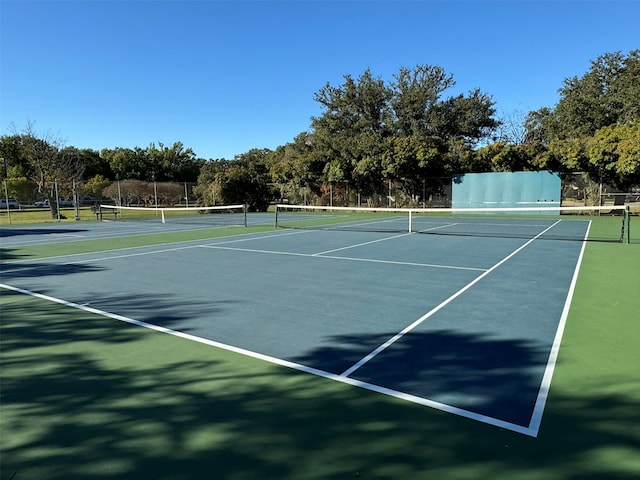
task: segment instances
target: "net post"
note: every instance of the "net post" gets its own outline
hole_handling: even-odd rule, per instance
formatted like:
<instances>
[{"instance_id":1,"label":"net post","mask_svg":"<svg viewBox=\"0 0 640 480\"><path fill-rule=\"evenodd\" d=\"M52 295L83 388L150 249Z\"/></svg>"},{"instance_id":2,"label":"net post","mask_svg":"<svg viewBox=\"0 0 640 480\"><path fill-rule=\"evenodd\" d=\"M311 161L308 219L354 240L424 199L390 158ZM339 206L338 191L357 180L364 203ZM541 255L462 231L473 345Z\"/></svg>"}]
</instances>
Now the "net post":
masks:
<instances>
[{"instance_id":1,"label":"net post","mask_svg":"<svg viewBox=\"0 0 640 480\"><path fill-rule=\"evenodd\" d=\"M624 214L624 218L623 223L624 221L625 234L623 238L623 242L630 244L631 242L630 229L631 213L630 206L626 205ZM624 237L626 237L626 241L625 239Z\"/></svg>"},{"instance_id":2,"label":"net post","mask_svg":"<svg viewBox=\"0 0 640 480\"><path fill-rule=\"evenodd\" d=\"M166 223L165 216L165 214L164 209L160 209L161 213L161 223L164 224Z\"/></svg>"},{"instance_id":3,"label":"net post","mask_svg":"<svg viewBox=\"0 0 640 480\"><path fill-rule=\"evenodd\" d=\"M248 223L247 222L247 211L248 209L246 204L243 204L242 208L243 220L243 226L246 227L247 227Z\"/></svg>"},{"instance_id":4,"label":"net post","mask_svg":"<svg viewBox=\"0 0 640 480\"><path fill-rule=\"evenodd\" d=\"M412 210L409 210L408 215L408 232L411 233L413 232L412 221Z\"/></svg>"},{"instance_id":5,"label":"net post","mask_svg":"<svg viewBox=\"0 0 640 480\"><path fill-rule=\"evenodd\" d=\"M278 229L278 213L279 209L277 203L275 206L275 213L274 228Z\"/></svg>"}]
</instances>

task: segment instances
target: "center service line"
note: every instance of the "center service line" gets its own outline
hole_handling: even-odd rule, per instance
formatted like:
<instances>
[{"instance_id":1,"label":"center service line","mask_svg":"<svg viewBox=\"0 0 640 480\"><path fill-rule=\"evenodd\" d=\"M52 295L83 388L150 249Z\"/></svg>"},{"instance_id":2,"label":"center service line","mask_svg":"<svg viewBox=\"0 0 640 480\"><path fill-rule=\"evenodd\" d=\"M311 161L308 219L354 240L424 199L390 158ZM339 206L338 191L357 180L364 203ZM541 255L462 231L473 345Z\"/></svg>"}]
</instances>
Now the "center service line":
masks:
<instances>
[{"instance_id":1,"label":"center service line","mask_svg":"<svg viewBox=\"0 0 640 480\"><path fill-rule=\"evenodd\" d=\"M412 233L405 233L393 236L366 242L348 246L334 249L322 252L312 254L312 256L321 256L326 254L358 247L363 246L370 244L381 242L410 235Z\"/></svg>"},{"instance_id":2,"label":"center service line","mask_svg":"<svg viewBox=\"0 0 640 480\"><path fill-rule=\"evenodd\" d=\"M342 373L340 376L347 377L353 373L389 347L405 335L414 329L473 286L496 269L518 253L561 221L559 220L541 232L490 268L438 305L397 334L378 347Z\"/></svg>"}]
</instances>

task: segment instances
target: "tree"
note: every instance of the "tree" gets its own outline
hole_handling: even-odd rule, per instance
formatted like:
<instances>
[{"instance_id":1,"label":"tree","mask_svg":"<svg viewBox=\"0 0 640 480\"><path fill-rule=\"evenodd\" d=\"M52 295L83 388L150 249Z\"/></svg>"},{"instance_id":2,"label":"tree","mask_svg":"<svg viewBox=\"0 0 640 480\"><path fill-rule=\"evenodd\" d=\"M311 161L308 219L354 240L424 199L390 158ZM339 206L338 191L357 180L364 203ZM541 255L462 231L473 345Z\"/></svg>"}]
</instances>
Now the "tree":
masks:
<instances>
[{"instance_id":1,"label":"tree","mask_svg":"<svg viewBox=\"0 0 640 480\"><path fill-rule=\"evenodd\" d=\"M250 211L266 211L270 202L274 197L274 191L271 185L271 178L264 159L271 153L269 149L253 149L248 152L237 156L231 161L209 162L203 166L194 192L202 198L206 206L218 201L223 204L246 204Z\"/></svg>"},{"instance_id":2,"label":"tree","mask_svg":"<svg viewBox=\"0 0 640 480\"><path fill-rule=\"evenodd\" d=\"M638 128L640 118L640 50L634 50L627 55L617 52L602 55L592 62L589 71L581 77L572 77L565 79L560 90L560 100L553 109L547 107L528 113L525 123L526 144L540 144L542 148L536 147L534 164L541 168L551 169L563 172L586 172L592 182L609 184L622 189L638 184Z\"/></svg>"},{"instance_id":3,"label":"tree","mask_svg":"<svg viewBox=\"0 0 640 480\"><path fill-rule=\"evenodd\" d=\"M146 153L138 147L134 149L118 147L114 149L103 149L100 156L108 162L110 168L114 175L114 180L136 179L140 180L146 175L148 164L147 166Z\"/></svg>"},{"instance_id":4,"label":"tree","mask_svg":"<svg viewBox=\"0 0 640 480\"><path fill-rule=\"evenodd\" d=\"M71 157L72 156L76 156L78 161L84 165L84 169L83 174L84 178L90 178L96 175L100 175L106 178L113 178L113 173L110 168L109 164L105 159L101 157L100 152L92 149L82 149L71 146L66 146L61 151L63 155Z\"/></svg>"},{"instance_id":5,"label":"tree","mask_svg":"<svg viewBox=\"0 0 640 480\"><path fill-rule=\"evenodd\" d=\"M492 140L506 143L507 144L517 145L527 143L527 135L526 122L528 117L526 112L517 109L501 115L495 137Z\"/></svg>"},{"instance_id":6,"label":"tree","mask_svg":"<svg viewBox=\"0 0 640 480\"><path fill-rule=\"evenodd\" d=\"M466 96L462 95L448 98L435 105L429 114L429 129L432 134L446 139L451 138L457 138L463 140L470 145L475 145L481 140L490 136L500 124L498 120L494 118L495 112L494 103L489 95L482 93L479 89L475 89Z\"/></svg>"},{"instance_id":7,"label":"tree","mask_svg":"<svg viewBox=\"0 0 640 480\"><path fill-rule=\"evenodd\" d=\"M95 198L99 198L103 196L103 191L112 183L103 177L103 176L98 174L92 177L84 182L83 187L84 192L90 196Z\"/></svg>"},{"instance_id":8,"label":"tree","mask_svg":"<svg viewBox=\"0 0 640 480\"><path fill-rule=\"evenodd\" d=\"M117 205L128 206L146 206L154 197L154 190L152 185L147 182L136 180L122 180L111 184L103 190L103 194L113 200Z\"/></svg>"},{"instance_id":9,"label":"tree","mask_svg":"<svg viewBox=\"0 0 640 480\"><path fill-rule=\"evenodd\" d=\"M265 157L265 164L269 172L272 181L280 191L280 197L286 198L295 203L306 203L307 194L313 193L317 195L321 194L322 176L325 163L314 154L314 136L306 131L295 137L293 142L277 148Z\"/></svg>"},{"instance_id":10,"label":"tree","mask_svg":"<svg viewBox=\"0 0 640 480\"><path fill-rule=\"evenodd\" d=\"M196 185L193 190L195 195L199 198L203 206L213 206L222 202L220 195L220 191L216 189L216 183L218 176L222 176L229 167L232 162L224 159L209 161L202 164Z\"/></svg>"},{"instance_id":11,"label":"tree","mask_svg":"<svg viewBox=\"0 0 640 480\"><path fill-rule=\"evenodd\" d=\"M49 201L52 218L58 218L57 200L56 196L62 188L69 197L71 192L71 182L80 180L85 166L76 155L65 153L62 149L62 141L50 132L40 135L35 132L33 123L29 122L22 132L18 134L20 138L20 148L26 162L27 173L29 178L36 184L39 193L43 194Z\"/></svg>"},{"instance_id":12,"label":"tree","mask_svg":"<svg viewBox=\"0 0 640 480\"><path fill-rule=\"evenodd\" d=\"M498 149L497 153L491 160L492 171L506 171L510 172L523 171L536 171L543 169L537 159L539 155L545 151L544 147L538 142L533 143L527 143L514 145L510 144L504 144Z\"/></svg>"},{"instance_id":13,"label":"tree","mask_svg":"<svg viewBox=\"0 0 640 480\"><path fill-rule=\"evenodd\" d=\"M392 85L393 93L391 103L393 107L397 134L391 141L393 148L387 152L385 168L389 173L396 176L405 192L414 196L420 191L425 194L442 193L443 179L456 172L465 171L473 162L473 147L481 140L491 136L500 123L495 117L494 101L478 89L473 90L467 95L442 98L447 89L455 85L453 75L447 75L441 67L422 65L412 71L405 68L401 69Z\"/></svg>"},{"instance_id":14,"label":"tree","mask_svg":"<svg viewBox=\"0 0 640 480\"><path fill-rule=\"evenodd\" d=\"M589 170L600 177L601 181L620 189L625 190L633 186L640 185L640 121L629 125L612 125L599 129L587 143L588 159L587 165Z\"/></svg>"},{"instance_id":15,"label":"tree","mask_svg":"<svg viewBox=\"0 0 640 480\"><path fill-rule=\"evenodd\" d=\"M181 142L176 142L168 147L159 141L158 144L152 143L146 148L136 147L132 149L128 148L102 149L101 156L107 162L116 180L133 179L151 182L157 181L196 182L200 168L204 161L196 159L196 155L191 148L185 148Z\"/></svg>"},{"instance_id":16,"label":"tree","mask_svg":"<svg viewBox=\"0 0 640 480\"><path fill-rule=\"evenodd\" d=\"M442 67L425 65L419 65L413 70L404 67L400 68L398 74L394 75L395 81L391 83L390 87L392 91L391 106L394 111L396 132L399 136L421 136L433 133L428 122L430 114L438 103L443 92L456 84L452 75L446 73Z\"/></svg>"},{"instance_id":17,"label":"tree","mask_svg":"<svg viewBox=\"0 0 640 480\"><path fill-rule=\"evenodd\" d=\"M603 54L593 61L588 72L580 78L574 76L564 80L562 86L559 90L560 100L554 109L543 108L529 115L527 124L528 136L535 139L542 139L548 143L557 140L564 140L576 137L591 137L601 128L617 124L626 124L640 119L640 50L633 50L626 56L619 52Z\"/></svg>"},{"instance_id":18,"label":"tree","mask_svg":"<svg viewBox=\"0 0 640 480\"><path fill-rule=\"evenodd\" d=\"M9 178L26 177L28 172L29 164L27 158L25 157L22 145L22 137L18 133L11 135L5 135L0 138L0 157L3 159L2 174L3 179L6 175Z\"/></svg>"},{"instance_id":19,"label":"tree","mask_svg":"<svg viewBox=\"0 0 640 480\"><path fill-rule=\"evenodd\" d=\"M1 136L0 139L0 171L0 175L5 183L8 195L22 200L27 199L35 190L35 184L28 177L29 166L22 147L22 140L19 134Z\"/></svg>"},{"instance_id":20,"label":"tree","mask_svg":"<svg viewBox=\"0 0 640 480\"><path fill-rule=\"evenodd\" d=\"M388 143L390 148L384 153L384 174L388 178L398 181L400 189L411 198L422 192L427 194L442 193L442 178L450 175L446 163L442 161L448 150L447 142L438 137L430 136L411 135L409 136L397 136L390 139Z\"/></svg>"},{"instance_id":21,"label":"tree","mask_svg":"<svg viewBox=\"0 0 640 480\"><path fill-rule=\"evenodd\" d=\"M196 160L196 156L191 148L185 148L181 142L176 142L170 147L159 142L157 146L152 142L146 150L146 156L148 167L146 180L151 181L157 180L162 181L168 180L169 181L191 182L196 181L199 169L199 164Z\"/></svg>"},{"instance_id":22,"label":"tree","mask_svg":"<svg viewBox=\"0 0 640 480\"><path fill-rule=\"evenodd\" d=\"M525 134L524 142L528 143L537 142L535 141L547 143L558 137L556 133L559 127L556 124L557 122L552 109L548 107L544 107L535 111L531 111L526 115L524 124Z\"/></svg>"},{"instance_id":23,"label":"tree","mask_svg":"<svg viewBox=\"0 0 640 480\"><path fill-rule=\"evenodd\" d=\"M545 166L554 165L559 166L559 170L567 172L585 171L589 171L587 145L587 139L583 137L578 137L565 140L557 140L549 144L547 152L541 155L541 158L538 163ZM594 175L597 180L601 180L600 175Z\"/></svg>"},{"instance_id":24,"label":"tree","mask_svg":"<svg viewBox=\"0 0 640 480\"><path fill-rule=\"evenodd\" d=\"M476 89L468 94L442 99L442 93L455 84L453 78L440 67L419 64L415 69L401 68L391 84L386 84L367 70L356 80L346 75L343 86L333 87L328 84L316 94L315 98L325 108L322 115L312 119L314 155L325 160L324 176L326 183L350 185L365 194L382 193L387 181L397 182L406 193L424 190L424 179L452 173L454 169L467 162L472 147L480 140L490 135L500 123L493 117L495 113L492 98Z\"/></svg>"},{"instance_id":25,"label":"tree","mask_svg":"<svg viewBox=\"0 0 640 480\"><path fill-rule=\"evenodd\" d=\"M385 140L392 132L392 117L389 103L390 93L382 80L373 76L370 70L366 70L356 81L349 75L344 76L345 82L341 87L332 87L329 83L315 94L315 98L325 109L323 115L312 118L314 157L316 162L324 162L323 175L325 183L350 186L358 191L370 193L378 189L382 181L382 154L385 149Z\"/></svg>"}]
</instances>

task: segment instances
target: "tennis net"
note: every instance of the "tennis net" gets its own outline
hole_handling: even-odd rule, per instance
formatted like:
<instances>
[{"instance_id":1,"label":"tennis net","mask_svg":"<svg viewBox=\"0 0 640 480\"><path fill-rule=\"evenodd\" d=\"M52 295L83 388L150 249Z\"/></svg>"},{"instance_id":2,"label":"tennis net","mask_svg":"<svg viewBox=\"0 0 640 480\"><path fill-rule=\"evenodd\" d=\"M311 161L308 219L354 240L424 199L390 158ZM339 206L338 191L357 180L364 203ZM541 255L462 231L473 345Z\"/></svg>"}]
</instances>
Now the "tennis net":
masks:
<instances>
[{"instance_id":1,"label":"tennis net","mask_svg":"<svg viewBox=\"0 0 640 480\"><path fill-rule=\"evenodd\" d=\"M482 236L490 237L529 238L623 242L628 241L630 215L626 206L542 207L514 208L424 208L368 208L289 205L281 204L276 206L275 228L295 228L393 232L409 232L438 235Z\"/></svg>"},{"instance_id":2,"label":"tennis net","mask_svg":"<svg viewBox=\"0 0 640 480\"><path fill-rule=\"evenodd\" d=\"M176 224L190 224L206 226L247 226L247 213L244 205L233 205L202 207L137 207L106 205L99 205L98 219L102 221L131 221Z\"/></svg>"}]
</instances>

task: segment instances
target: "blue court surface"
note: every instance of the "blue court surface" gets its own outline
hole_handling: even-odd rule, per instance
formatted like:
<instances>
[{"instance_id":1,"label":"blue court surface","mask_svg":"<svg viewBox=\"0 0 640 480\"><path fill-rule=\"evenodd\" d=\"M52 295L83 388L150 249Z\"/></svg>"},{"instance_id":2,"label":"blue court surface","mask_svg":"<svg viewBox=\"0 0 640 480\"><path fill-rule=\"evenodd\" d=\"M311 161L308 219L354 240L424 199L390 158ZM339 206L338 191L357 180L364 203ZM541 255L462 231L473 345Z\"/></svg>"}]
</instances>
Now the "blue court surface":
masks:
<instances>
[{"instance_id":1,"label":"blue court surface","mask_svg":"<svg viewBox=\"0 0 640 480\"><path fill-rule=\"evenodd\" d=\"M89 224L3 229L3 246L7 247L111 237L114 248L104 252L4 262L0 279L2 286L96 313L223 348L528 435L537 436L584 244L576 241L425 235L410 233L279 229L253 234L239 227L228 237L133 248L118 248L118 238L137 234L134 225Z\"/></svg>"}]
</instances>

